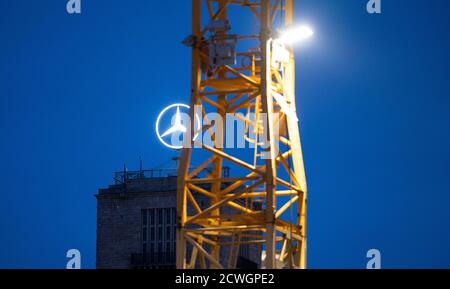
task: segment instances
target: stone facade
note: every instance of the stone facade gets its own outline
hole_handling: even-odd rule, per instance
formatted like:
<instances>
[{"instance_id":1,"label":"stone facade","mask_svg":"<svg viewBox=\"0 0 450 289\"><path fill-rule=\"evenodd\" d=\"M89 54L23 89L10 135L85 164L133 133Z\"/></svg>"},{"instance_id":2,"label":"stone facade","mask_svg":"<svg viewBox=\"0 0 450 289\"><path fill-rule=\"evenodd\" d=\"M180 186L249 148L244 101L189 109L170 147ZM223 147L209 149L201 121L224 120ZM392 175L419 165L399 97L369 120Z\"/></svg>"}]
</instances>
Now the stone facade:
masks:
<instances>
[{"instance_id":1,"label":"stone facade","mask_svg":"<svg viewBox=\"0 0 450 289\"><path fill-rule=\"evenodd\" d=\"M132 268L131 259L131 255L142 253L142 230L141 217L143 209L156 208L173 208L176 203L176 177L168 177L166 178L159 178L128 181L122 185L115 185L111 186L107 189L100 189L96 196L97 200L97 244L96 265L98 269L105 268Z\"/></svg>"},{"instance_id":2,"label":"stone facade","mask_svg":"<svg viewBox=\"0 0 450 289\"><path fill-rule=\"evenodd\" d=\"M164 234L165 241L169 237L174 239L170 249L170 258L157 262L148 259L147 244L150 233L147 233L148 223L143 223L143 210L149 212L149 209L163 208L174 213L176 205L176 177L171 175L166 177L136 178L120 182L105 189L100 189L97 195L97 242L96 265L97 269L120 269L143 268L174 268L175 240L175 226L171 232L167 231L167 238ZM242 246L238 264L242 267L257 267L260 262L261 250L259 246L248 246ZM204 200L197 198L200 206L204 206ZM156 241L159 236L155 233ZM146 216L144 222L149 220Z\"/></svg>"}]
</instances>

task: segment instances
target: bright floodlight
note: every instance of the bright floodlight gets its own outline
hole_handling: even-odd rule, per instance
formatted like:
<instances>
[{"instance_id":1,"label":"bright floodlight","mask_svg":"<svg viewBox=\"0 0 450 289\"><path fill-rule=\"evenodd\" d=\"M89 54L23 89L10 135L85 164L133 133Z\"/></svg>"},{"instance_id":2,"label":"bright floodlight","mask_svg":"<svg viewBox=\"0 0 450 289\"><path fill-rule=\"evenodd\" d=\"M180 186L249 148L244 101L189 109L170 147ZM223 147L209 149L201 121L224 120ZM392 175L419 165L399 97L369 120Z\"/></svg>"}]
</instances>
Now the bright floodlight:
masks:
<instances>
[{"instance_id":1,"label":"bright floodlight","mask_svg":"<svg viewBox=\"0 0 450 289\"><path fill-rule=\"evenodd\" d=\"M303 26L298 26L290 28L284 31L280 32L280 37L279 35L278 41L279 41L284 44L292 44L300 42L305 40L309 38L314 34L313 30L309 27L305 25L301 25Z\"/></svg>"}]
</instances>

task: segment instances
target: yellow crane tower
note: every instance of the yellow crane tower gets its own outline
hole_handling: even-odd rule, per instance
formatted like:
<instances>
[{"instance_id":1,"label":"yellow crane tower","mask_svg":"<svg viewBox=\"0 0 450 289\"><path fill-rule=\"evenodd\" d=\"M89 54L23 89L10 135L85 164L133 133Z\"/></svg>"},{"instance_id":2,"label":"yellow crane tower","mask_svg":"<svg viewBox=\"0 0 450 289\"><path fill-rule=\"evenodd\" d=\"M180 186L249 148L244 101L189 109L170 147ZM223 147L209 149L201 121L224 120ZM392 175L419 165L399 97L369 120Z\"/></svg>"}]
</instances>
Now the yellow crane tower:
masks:
<instances>
[{"instance_id":1,"label":"yellow crane tower","mask_svg":"<svg viewBox=\"0 0 450 289\"><path fill-rule=\"evenodd\" d=\"M307 191L295 100L295 68L294 51L288 41L278 41L281 32L293 26L294 0L192 0L192 35L183 42L192 48L192 77L189 115L193 123L198 112L205 119L211 111L223 116L234 113L236 118L245 124L245 135L237 137L245 138L248 148L233 149L223 146L226 129L217 129L214 133L214 145L203 143L198 139L186 138L179 165L177 185L177 229L176 262L178 269L203 268L235 268L240 245L261 246L262 268L306 268L306 209ZM230 166L234 176L222 175L224 166ZM190 171L191 161L194 157L201 164ZM212 168L206 176L199 174L206 168ZM208 132L212 126L203 126L201 132ZM196 134L196 124L191 124L192 135ZM263 115L266 119L264 126Z\"/></svg>"}]
</instances>

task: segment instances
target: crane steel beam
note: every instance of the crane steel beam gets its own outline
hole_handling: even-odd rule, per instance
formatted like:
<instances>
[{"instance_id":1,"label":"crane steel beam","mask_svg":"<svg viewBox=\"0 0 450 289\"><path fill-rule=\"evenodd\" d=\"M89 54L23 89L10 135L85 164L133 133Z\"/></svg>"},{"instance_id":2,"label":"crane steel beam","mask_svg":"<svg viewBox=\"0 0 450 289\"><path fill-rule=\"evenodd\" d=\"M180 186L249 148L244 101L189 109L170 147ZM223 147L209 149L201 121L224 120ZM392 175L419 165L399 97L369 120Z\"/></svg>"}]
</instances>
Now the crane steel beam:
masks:
<instances>
[{"instance_id":1,"label":"crane steel beam","mask_svg":"<svg viewBox=\"0 0 450 289\"><path fill-rule=\"evenodd\" d=\"M179 269L204 268L232 268L236 266L239 251L242 246L259 246L262 261L261 268L306 268L306 210L307 188L300 139L295 93L295 56L292 46L277 44L276 36L278 31L293 24L294 14L293 0L192 0L192 65L191 72L190 119L195 122L196 107L201 107L202 118L212 112L225 119L228 113L240 113L235 118L245 124L245 134L240 136L249 145L244 148L232 149L224 145L227 132L223 127L214 131L210 125L199 132L212 134L213 145L186 138L179 165L177 184L177 229L176 264ZM225 46L229 38L237 41L236 63L211 64L211 45ZM219 29L214 35L214 43L206 39L212 23L229 23L244 33L231 34L235 30ZM223 176L223 167L229 164L234 176ZM252 31L245 20L252 17L257 31ZM190 131L192 136L196 134L196 126L191 122ZM206 176L199 174L209 166L213 166ZM278 62L280 50L288 56ZM249 12L248 17L241 18L232 16ZM202 164L189 172L194 161ZM233 15L230 10L241 10Z\"/></svg>"}]
</instances>

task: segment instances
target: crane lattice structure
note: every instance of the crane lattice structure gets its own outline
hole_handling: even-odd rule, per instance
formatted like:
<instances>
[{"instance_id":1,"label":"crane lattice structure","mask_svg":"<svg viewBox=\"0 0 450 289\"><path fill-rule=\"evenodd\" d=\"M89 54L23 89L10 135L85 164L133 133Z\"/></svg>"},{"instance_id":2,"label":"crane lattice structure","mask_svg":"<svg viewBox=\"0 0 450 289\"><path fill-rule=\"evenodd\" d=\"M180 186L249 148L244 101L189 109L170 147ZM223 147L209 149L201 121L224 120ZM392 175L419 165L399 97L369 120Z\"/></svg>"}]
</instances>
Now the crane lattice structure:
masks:
<instances>
[{"instance_id":1,"label":"crane lattice structure","mask_svg":"<svg viewBox=\"0 0 450 289\"><path fill-rule=\"evenodd\" d=\"M306 184L296 108L295 93L295 64L293 47L276 42L276 33L282 28L290 27L293 23L293 0L192 0L192 35L184 42L192 48L192 76L189 118L195 120L195 106L200 106L204 119L211 111L223 115L240 112L235 116L245 123L245 139L252 146L240 150L223 148L225 129L217 130L213 137L214 145L200 143L196 140L186 139L180 160L177 186L177 215L178 219L176 253L176 263L178 269L203 268L235 268L239 248L244 245L262 246L262 268L306 268ZM249 28L248 19L254 19L253 31L245 35L240 33L232 34L232 27ZM222 172L224 165L230 166L237 175L223 177ZM201 164L193 170L188 170L194 156ZM210 165L212 169L206 177L198 174ZM232 15L243 15L248 12L251 17L242 17L235 21ZM267 116L267 125L262 127L261 115ZM212 126L203 126L201 132L208 132ZM208 200L204 206L200 205L199 198ZM195 124L191 124L191 132L195 133ZM247 116L254 114L254 120Z\"/></svg>"}]
</instances>

